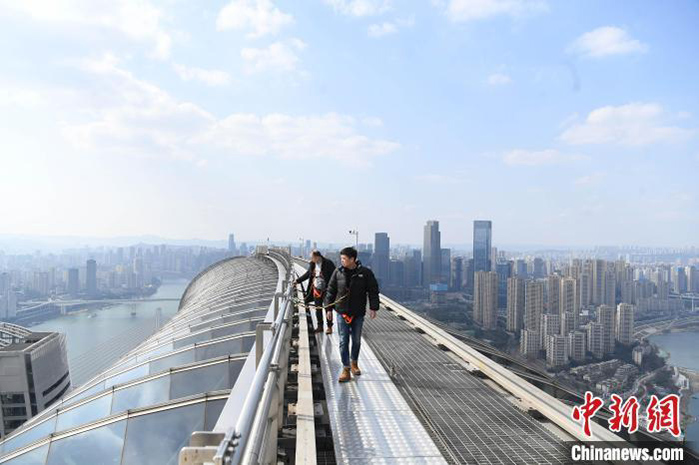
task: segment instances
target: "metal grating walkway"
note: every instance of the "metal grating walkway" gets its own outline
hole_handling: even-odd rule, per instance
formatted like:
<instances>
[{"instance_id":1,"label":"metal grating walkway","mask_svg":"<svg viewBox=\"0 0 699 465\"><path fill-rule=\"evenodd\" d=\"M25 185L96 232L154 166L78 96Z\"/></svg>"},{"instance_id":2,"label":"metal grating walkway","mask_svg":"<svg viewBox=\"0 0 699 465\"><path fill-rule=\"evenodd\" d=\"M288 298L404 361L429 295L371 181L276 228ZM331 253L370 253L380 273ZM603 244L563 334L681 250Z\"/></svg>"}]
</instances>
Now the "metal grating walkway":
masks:
<instances>
[{"instance_id":1,"label":"metal grating walkway","mask_svg":"<svg viewBox=\"0 0 699 465\"><path fill-rule=\"evenodd\" d=\"M358 362L363 374L349 382L340 384L336 381L342 369L337 331L330 335L316 334L317 339L327 406L334 443L337 463L348 464L444 464L445 460L437 447L390 378L372 350L364 340ZM313 324L316 325L315 311L311 310Z\"/></svg>"},{"instance_id":2,"label":"metal grating walkway","mask_svg":"<svg viewBox=\"0 0 699 465\"><path fill-rule=\"evenodd\" d=\"M369 342L381 363L393 374L392 378L395 385L411 406L426 429L432 432L435 442L446 460L455 464L516 464L529 463L544 464L567 463L571 460L565 443L527 414L516 407L500 393L456 363L453 359L393 313L382 308L375 320L365 323L363 331L364 340Z\"/></svg>"}]
</instances>

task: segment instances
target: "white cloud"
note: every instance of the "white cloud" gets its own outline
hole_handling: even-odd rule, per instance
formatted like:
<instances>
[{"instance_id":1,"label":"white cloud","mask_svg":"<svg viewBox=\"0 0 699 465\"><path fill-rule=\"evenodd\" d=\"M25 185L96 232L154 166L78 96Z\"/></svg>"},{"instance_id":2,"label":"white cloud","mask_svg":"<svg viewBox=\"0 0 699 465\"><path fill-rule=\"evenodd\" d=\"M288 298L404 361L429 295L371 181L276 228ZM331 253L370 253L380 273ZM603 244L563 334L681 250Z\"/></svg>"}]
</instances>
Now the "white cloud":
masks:
<instances>
[{"instance_id":1,"label":"white cloud","mask_svg":"<svg viewBox=\"0 0 699 465\"><path fill-rule=\"evenodd\" d=\"M677 142L690 138L694 131L680 127L672 126L666 123L667 115L662 106L656 103L631 103L620 106L606 106L593 110L582 123L575 124L563 132L560 137L564 142L571 144L616 144L626 146L640 146L663 142Z\"/></svg>"},{"instance_id":2,"label":"white cloud","mask_svg":"<svg viewBox=\"0 0 699 465\"><path fill-rule=\"evenodd\" d=\"M283 12L279 9L269 0L233 0L221 10L218 16L216 25L218 30L223 30L232 29L249 31L247 34L248 38L257 38L269 35L275 35L284 27L293 23L293 16Z\"/></svg>"},{"instance_id":3,"label":"white cloud","mask_svg":"<svg viewBox=\"0 0 699 465\"><path fill-rule=\"evenodd\" d=\"M596 58L608 56L635 53L643 53L647 51L647 46L638 40L631 38L626 30L618 27L610 26L604 26L582 34L568 48L569 52L588 57Z\"/></svg>"},{"instance_id":4,"label":"white cloud","mask_svg":"<svg viewBox=\"0 0 699 465\"><path fill-rule=\"evenodd\" d=\"M154 85L136 78L131 73L120 68L119 63L113 56L108 55L101 59L81 63L80 68L97 77L93 88L58 93L51 100L56 114L60 114L62 133L76 148L103 153L136 154L146 156L158 156L188 160L202 167L213 154L236 156L264 156L300 159L327 158L354 165L368 165L374 157L390 154L401 146L396 142L367 136L361 133L361 125L354 117L332 113L313 115L303 115L235 113L219 118L195 104L179 100ZM69 113L65 112L65 108L74 109Z\"/></svg>"},{"instance_id":5,"label":"white cloud","mask_svg":"<svg viewBox=\"0 0 699 465\"><path fill-rule=\"evenodd\" d=\"M538 151L518 149L514 149L504 154L503 159L504 163L511 166L534 166L567 163L586 159L583 156L571 154L565 154L553 149L547 149Z\"/></svg>"},{"instance_id":6,"label":"white cloud","mask_svg":"<svg viewBox=\"0 0 699 465\"><path fill-rule=\"evenodd\" d=\"M337 11L343 14L358 17L379 15L391 9L391 2L388 0L322 0L327 4L333 7Z\"/></svg>"},{"instance_id":7,"label":"white cloud","mask_svg":"<svg viewBox=\"0 0 699 465\"><path fill-rule=\"evenodd\" d=\"M495 73L490 75L487 79L487 83L492 86L498 86L510 84L513 81L509 75L502 73Z\"/></svg>"},{"instance_id":8,"label":"white cloud","mask_svg":"<svg viewBox=\"0 0 699 465\"><path fill-rule=\"evenodd\" d=\"M463 22L486 19L494 16L505 15L517 17L544 12L548 10L547 3L543 0L450 0L446 5L445 12L450 20L456 22ZM438 6L443 5L441 1L434 4Z\"/></svg>"},{"instance_id":9,"label":"white cloud","mask_svg":"<svg viewBox=\"0 0 699 465\"><path fill-rule=\"evenodd\" d=\"M397 33L398 32L398 28L395 23L389 22L382 22L384 23L370 25L368 29L368 35L371 37L377 38Z\"/></svg>"},{"instance_id":10,"label":"white cloud","mask_svg":"<svg viewBox=\"0 0 699 465\"><path fill-rule=\"evenodd\" d=\"M414 17L409 17L411 18L398 19L394 21L386 21L381 23L371 24L368 28L368 35L374 38L378 38L397 33L399 29L411 27L414 25Z\"/></svg>"},{"instance_id":11,"label":"white cloud","mask_svg":"<svg viewBox=\"0 0 699 465\"><path fill-rule=\"evenodd\" d=\"M231 77L227 72L219 70L196 68L198 67L190 67L179 64L173 64L173 67L181 79L185 81L198 81L210 86L221 86L230 83Z\"/></svg>"},{"instance_id":12,"label":"white cloud","mask_svg":"<svg viewBox=\"0 0 699 465\"><path fill-rule=\"evenodd\" d=\"M245 62L245 71L248 73L254 73L268 71L282 71L287 72L294 71L300 61L297 52L302 51L307 45L299 39L289 39L291 40L275 42L264 48L243 48L241 51L241 56Z\"/></svg>"},{"instance_id":13,"label":"white cloud","mask_svg":"<svg viewBox=\"0 0 699 465\"><path fill-rule=\"evenodd\" d=\"M199 139L235 153L251 155L276 155L281 157L294 159L329 158L352 164L365 164L370 158L388 154L396 150L400 146L395 142L384 140L374 140L356 132L356 123L353 117L332 113L316 116L293 116L282 114L272 114L261 116L250 114L234 114L218 122Z\"/></svg>"},{"instance_id":14,"label":"white cloud","mask_svg":"<svg viewBox=\"0 0 699 465\"><path fill-rule=\"evenodd\" d=\"M116 30L132 40L148 42L153 46L152 54L155 58L162 59L169 58L172 40L170 35L164 28L162 24L163 12L147 1L135 0L109 1L79 0L54 0L50 1L36 0L24 0L20 1L6 0L0 0L0 9L5 8L25 14L39 21L108 28Z\"/></svg>"},{"instance_id":15,"label":"white cloud","mask_svg":"<svg viewBox=\"0 0 699 465\"><path fill-rule=\"evenodd\" d=\"M598 184L606 178L606 173L602 172L597 172L589 175L581 176L575 179L574 184L581 187L585 186L589 186Z\"/></svg>"}]
</instances>

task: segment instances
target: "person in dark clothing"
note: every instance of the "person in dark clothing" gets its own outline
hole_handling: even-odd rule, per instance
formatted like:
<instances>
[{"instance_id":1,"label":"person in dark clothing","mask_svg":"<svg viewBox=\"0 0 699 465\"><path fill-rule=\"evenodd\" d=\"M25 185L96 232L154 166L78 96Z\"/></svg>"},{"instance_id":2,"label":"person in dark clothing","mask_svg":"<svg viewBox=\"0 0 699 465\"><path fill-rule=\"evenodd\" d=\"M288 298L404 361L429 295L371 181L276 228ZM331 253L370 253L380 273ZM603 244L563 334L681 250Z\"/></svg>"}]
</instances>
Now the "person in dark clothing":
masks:
<instances>
[{"instance_id":1,"label":"person in dark clothing","mask_svg":"<svg viewBox=\"0 0 699 465\"><path fill-rule=\"evenodd\" d=\"M357 251L352 247L346 247L340 253L342 266L334 271L329 281L327 291L325 295L325 306L331 305L338 313L338 327L340 339L340 351L343 365L343 369L338 381L345 382L350 380L350 373L355 376L361 375L361 371L358 366L358 359L360 350L361 334L365 316L368 296L370 318L374 319L379 308L379 290L378 283L372 271L361 264L357 259ZM350 354L350 337L352 345Z\"/></svg>"},{"instance_id":2,"label":"person in dark clothing","mask_svg":"<svg viewBox=\"0 0 699 465\"><path fill-rule=\"evenodd\" d=\"M314 250L311 255L311 261L309 267L305 273L297 278L294 283L297 284L309 280L309 284L306 290L304 300L306 304L313 302L316 308L316 312L317 326L314 332L322 332L323 328L323 299L326 291L327 285L336 267L332 261L324 257L319 250ZM333 320L332 310L326 312L327 325L326 334L332 334Z\"/></svg>"}]
</instances>

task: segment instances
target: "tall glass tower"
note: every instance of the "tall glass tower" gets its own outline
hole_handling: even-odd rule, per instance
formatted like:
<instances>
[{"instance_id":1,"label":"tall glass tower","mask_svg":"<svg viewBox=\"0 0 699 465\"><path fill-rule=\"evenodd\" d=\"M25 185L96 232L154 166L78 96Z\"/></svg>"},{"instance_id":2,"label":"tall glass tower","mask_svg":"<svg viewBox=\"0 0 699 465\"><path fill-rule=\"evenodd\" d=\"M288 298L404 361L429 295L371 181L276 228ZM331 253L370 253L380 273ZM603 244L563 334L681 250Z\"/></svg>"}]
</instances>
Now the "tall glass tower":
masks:
<instances>
[{"instance_id":1,"label":"tall glass tower","mask_svg":"<svg viewBox=\"0 0 699 465\"><path fill-rule=\"evenodd\" d=\"M491 263L492 229L492 221L476 220L474 223L473 246L474 269L474 273L481 271L492 271L494 268Z\"/></svg>"}]
</instances>

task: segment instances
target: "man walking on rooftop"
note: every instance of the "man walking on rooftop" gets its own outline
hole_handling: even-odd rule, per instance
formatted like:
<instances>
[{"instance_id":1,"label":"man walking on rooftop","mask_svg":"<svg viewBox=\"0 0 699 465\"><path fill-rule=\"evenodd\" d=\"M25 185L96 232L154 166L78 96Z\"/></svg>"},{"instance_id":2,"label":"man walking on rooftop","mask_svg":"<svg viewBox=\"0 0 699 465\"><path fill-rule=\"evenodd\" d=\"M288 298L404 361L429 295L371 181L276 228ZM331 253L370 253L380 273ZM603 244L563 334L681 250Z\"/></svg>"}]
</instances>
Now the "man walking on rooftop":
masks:
<instances>
[{"instance_id":1,"label":"man walking on rooftop","mask_svg":"<svg viewBox=\"0 0 699 465\"><path fill-rule=\"evenodd\" d=\"M358 360L360 349L362 328L366 311L368 297L370 318L374 319L379 308L379 290L378 283L372 271L364 266L357 259L357 251L352 247L346 247L339 252L342 266L334 271L330 279L324 301L326 306L332 306L338 314L338 327L340 342L340 351L343 367L338 382L347 382L351 378L350 373L356 377L362 374L358 366Z\"/></svg>"}]
</instances>

